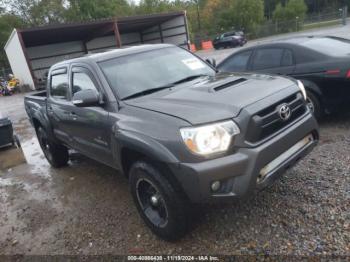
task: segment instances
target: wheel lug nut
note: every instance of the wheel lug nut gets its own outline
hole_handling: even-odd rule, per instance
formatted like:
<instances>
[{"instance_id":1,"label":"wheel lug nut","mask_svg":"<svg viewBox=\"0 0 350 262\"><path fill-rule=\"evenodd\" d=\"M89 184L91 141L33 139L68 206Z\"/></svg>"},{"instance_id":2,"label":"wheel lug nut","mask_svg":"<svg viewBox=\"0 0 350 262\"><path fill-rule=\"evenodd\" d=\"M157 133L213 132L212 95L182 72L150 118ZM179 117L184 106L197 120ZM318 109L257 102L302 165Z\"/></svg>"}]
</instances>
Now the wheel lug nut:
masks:
<instances>
[{"instance_id":1,"label":"wheel lug nut","mask_svg":"<svg viewBox=\"0 0 350 262\"><path fill-rule=\"evenodd\" d=\"M158 197L154 195L155 196L151 196L151 200L150 198L151 203L153 206L157 206L159 201L158 202Z\"/></svg>"}]
</instances>

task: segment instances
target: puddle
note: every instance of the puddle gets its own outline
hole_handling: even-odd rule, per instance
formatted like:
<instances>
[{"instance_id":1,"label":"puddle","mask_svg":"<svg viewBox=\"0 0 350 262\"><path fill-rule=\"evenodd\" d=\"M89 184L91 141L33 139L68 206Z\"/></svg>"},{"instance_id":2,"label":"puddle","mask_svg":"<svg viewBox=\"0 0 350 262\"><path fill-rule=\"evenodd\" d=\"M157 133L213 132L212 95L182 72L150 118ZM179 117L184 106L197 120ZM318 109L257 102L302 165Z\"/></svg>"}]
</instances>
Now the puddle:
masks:
<instances>
[{"instance_id":1,"label":"puddle","mask_svg":"<svg viewBox=\"0 0 350 262\"><path fill-rule=\"evenodd\" d=\"M24 142L22 142L22 149L26 160L28 165L30 166L31 172L40 174L41 175L48 177L49 176L50 166L45 157L41 149L38 141L36 137L32 137L32 138Z\"/></svg>"},{"instance_id":2,"label":"puddle","mask_svg":"<svg viewBox=\"0 0 350 262\"><path fill-rule=\"evenodd\" d=\"M13 186L15 183L8 178L1 178L0 176L0 187L11 186Z\"/></svg>"}]
</instances>

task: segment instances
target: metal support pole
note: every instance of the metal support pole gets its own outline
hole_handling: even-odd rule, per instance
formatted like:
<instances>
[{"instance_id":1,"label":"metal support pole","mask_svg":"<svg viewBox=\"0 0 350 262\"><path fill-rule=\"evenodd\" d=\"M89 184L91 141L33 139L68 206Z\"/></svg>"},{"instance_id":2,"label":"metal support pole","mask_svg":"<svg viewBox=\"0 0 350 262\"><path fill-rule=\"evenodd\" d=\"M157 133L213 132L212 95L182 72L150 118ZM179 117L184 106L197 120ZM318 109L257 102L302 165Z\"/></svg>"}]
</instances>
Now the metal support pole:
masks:
<instances>
[{"instance_id":1,"label":"metal support pole","mask_svg":"<svg viewBox=\"0 0 350 262\"><path fill-rule=\"evenodd\" d=\"M116 46L120 48L122 45L122 43L119 30L117 19L115 19L114 22L113 29L115 37L116 42Z\"/></svg>"},{"instance_id":2,"label":"metal support pole","mask_svg":"<svg viewBox=\"0 0 350 262\"><path fill-rule=\"evenodd\" d=\"M200 13L199 0L196 1L197 15L198 29L199 34L201 32L201 28Z\"/></svg>"},{"instance_id":3,"label":"metal support pole","mask_svg":"<svg viewBox=\"0 0 350 262\"><path fill-rule=\"evenodd\" d=\"M346 25L347 23L348 8L349 7L345 6L343 8L343 16L342 14L343 18L342 16L343 25Z\"/></svg>"}]
</instances>

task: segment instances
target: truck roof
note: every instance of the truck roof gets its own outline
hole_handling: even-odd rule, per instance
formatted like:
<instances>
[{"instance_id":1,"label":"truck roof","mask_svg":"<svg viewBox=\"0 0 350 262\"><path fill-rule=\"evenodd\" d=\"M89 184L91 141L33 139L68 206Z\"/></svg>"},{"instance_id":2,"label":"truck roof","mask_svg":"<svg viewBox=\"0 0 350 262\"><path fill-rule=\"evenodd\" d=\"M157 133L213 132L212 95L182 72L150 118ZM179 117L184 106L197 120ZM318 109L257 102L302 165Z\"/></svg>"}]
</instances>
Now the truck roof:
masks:
<instances>
[{"instance_id":1,"label":"truck roof","mask_svg":"<svg viewBox=\"0 0 350 262\"><path fill-rule=\"evenodd\" d=\"M116 49L100 53L96 53L88 54L82 57L66 60L55 64L53 67L57 67L69 64L75 62L98 62L115 58L127 55L129 55L159 49L168 47L172 47L175 45L167 44L148 44L150 45L129 46Z\"/></svg>"}]
</instances>

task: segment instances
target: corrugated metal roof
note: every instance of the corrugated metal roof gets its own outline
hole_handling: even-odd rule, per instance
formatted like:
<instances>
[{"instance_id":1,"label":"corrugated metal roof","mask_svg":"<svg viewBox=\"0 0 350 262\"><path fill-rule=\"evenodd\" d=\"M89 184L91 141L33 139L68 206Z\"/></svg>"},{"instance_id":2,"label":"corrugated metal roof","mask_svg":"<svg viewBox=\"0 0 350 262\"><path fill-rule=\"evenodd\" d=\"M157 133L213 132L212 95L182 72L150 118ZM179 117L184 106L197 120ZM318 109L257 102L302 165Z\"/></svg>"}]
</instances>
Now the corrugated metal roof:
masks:
<instances>
[{"instance_id":1,"label":"corrugated metal roof","mask_svg":"<svg viewBox=\"0 0 350 262\"><path fill-rule=\"evenodd\" d=\"M110 35L114 34L113 29L113 25L117 20L118 28L120 33L134 32L141 31L145 29L159 24L178 16L184 15L184 12L173 12L171 13L146 15L115 18L111 18L82 22L74 23L56 24L24 29L19 29L18 32L22 35L25 46L27 47L50 44L63 42L83 40L89 40L96 32L100 36Z\"/></svg>"}]
</instances>

